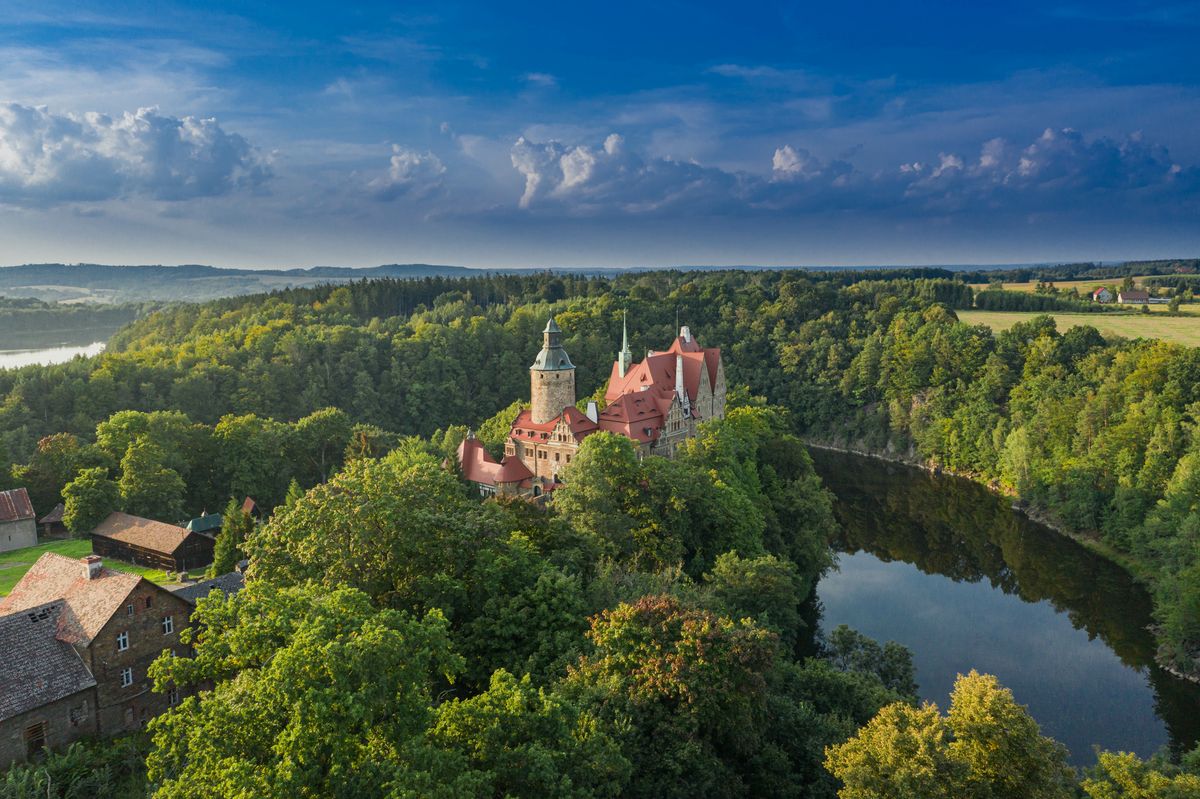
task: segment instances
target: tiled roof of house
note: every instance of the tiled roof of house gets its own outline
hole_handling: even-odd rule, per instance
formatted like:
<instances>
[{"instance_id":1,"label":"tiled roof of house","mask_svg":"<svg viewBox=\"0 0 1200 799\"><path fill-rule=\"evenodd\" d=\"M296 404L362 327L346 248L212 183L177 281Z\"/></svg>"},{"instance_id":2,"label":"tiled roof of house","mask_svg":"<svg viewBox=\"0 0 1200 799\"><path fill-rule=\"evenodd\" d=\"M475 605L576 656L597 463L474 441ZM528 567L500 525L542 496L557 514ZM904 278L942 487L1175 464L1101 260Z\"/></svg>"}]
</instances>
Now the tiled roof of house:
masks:
<instances>
[{"instance_id":1,"label":"tiled roof of house","mask_svg":"<svg viewBox=\"0 0 1200 799\"><path fill-rule=\"evenodd\" d=\"M61 614L66 611L64 602L56 601L31 607L23 611L0 617L0 722L95 686L96 682L77 653L69 643L59 640L57 634Z\"/></svg>"},{"instance_id":2,"label":"tiled roof of house","mask_svg":"<svg viewBox=\"0 0 1200 799\"><path fill-rule=\"evenodd\" d=\"M62 523L65 509L63 503L59 503L45 516L39 520L38 524L53 524Z\"/></svg>"},{"instance_id":3,"label":"tiled roof of house","mask_svg":"<svg viewBox=\"0 0 1200 799\"><path fill-rule=\"evenodd\" d=\"M191 533L183 528L174 525L135 516L118 511L111 514L93 530L92 535L105 537L138 547L167 554L173 554Z\"/></svg>"},{"instance_id":4,"label":"tiled roof of house","mask_svg":"<svg viewBox=\"0 0 1200 799\"><path fill-rule=\"evenodd\" d=\"M1118 297L1122 302L1129 301L1143 301L1149 299L1149 295L1148 292L1141 290L1131 290L1119 292Z\"/></svg>"},{"instance_id":5,"label":"tiled roof of house","mask_svg":"<svg viewBox=\"0 0 1200 799\"><path fill-rule=\"evenodd\" d=\"M517 458L506 457L500 462L496 462L478 439L468 438L461 443L458 450L458 460L464 476L469 481L494 485L502 483L520 483L533 477L532 472Z\"/></svg>"},{"instance_id":6,"label":"tiled roof of house","mask_svg":"<svg viewBox=\"0 0 1200 799\"><path fill-rule=\"evenodd\" d=\"M644 443L655 440L663 427L666 412L663 408L663 403L668 410L675 394L671 391L664 398L659 390L652 389L642 392L624 394L608 405L599 415L599 429L624 436Z\"/></svg>"},{"instance_id":7,"label":"tiled roof of house","mask_svg":"<svg viewBox=\"0 0 1200 799\"><path fill-rule=\"evenodd\" d=\"M88 578L88 567L83 561L65 557L54 553L44 553L7 596L0 600L0 616L6 616L60 600L64 606L58 617L58 633L60 638L71 643L88 644L110 619L125 603L126 599L142 580L140 576L103 568L92 578Z\"/></svg>"},{"instance_id":8,"label":"tiled roof of house","mask_svg":"<svg viewBox=\"0 0 1200 799\"><path fill-rule=\"evenodd\" d=\"M523 409L511 426L510 437L520 441L545 441L564 418L570 431L578 441L598 428L597 423L592 421L588 416L572 405L564 408L560 415L544 423L533 423L532 418L532 410Z\"/></svg>"},{"instance_id":9,"label":"tiled roof of house","mask_svg":"<svg viewBox=\"0 0 1200 799\"><path fill-rule=\"evenodd\" d=\"M256 515L260 512L257 504L253 498L247 496L244 501L241 507L243 513L250 515Z\"/></svg>"},{"instance_id":10,"label":"tiled roof of house","mask_svg":"<svg viewBox=\"0 0 1200 799\"><path fill-rule=\"evenodd\" d=\"M23 487L0 492L0 522L9 522L35 518L35 514L26 489Z\"/></svg>"},{"instance_id":11,"label":"tiled roof of house","mask_svg":"<svg viewBox=\"0 0 1200 799\"><path fill-rule=\"evenodd\" d=\"M172 592L177 596L194 605L198 599L208 596L212 590L217 589L227 596L238 593L244 586L244 574L234 571L214 578L176 589Z\"/></svg>"}]
</instances>

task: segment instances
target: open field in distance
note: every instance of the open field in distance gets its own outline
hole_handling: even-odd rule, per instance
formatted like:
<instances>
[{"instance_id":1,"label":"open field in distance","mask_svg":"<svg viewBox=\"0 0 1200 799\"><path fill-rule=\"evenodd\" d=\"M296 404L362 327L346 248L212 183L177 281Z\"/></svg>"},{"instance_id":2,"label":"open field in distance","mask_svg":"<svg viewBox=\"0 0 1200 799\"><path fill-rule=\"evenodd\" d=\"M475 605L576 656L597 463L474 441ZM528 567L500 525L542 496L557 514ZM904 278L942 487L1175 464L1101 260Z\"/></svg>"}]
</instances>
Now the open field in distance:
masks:
<instances>
[{"instance_id":1,"label":"open field in distance","mask_svg":"<svg viewBox=\"0 0 1200 799\"><path fill-rule=\"evenodd\" d=\"M1074 326L1089 325L1096 328L1104 335L1115 335L1127 338L1157 338L1189 346L1200 346L1200 317L1194 316L1175 317L1156 314L1094 314L1054 312L1047 314L1055 318L1058 330L1062 332ZM1028 320L1040 314L1029 312L968 311L956 311L960 319L969 324L984 324L998 332L1009 328L1019 322Z\"/></svg>"}]
</instances>

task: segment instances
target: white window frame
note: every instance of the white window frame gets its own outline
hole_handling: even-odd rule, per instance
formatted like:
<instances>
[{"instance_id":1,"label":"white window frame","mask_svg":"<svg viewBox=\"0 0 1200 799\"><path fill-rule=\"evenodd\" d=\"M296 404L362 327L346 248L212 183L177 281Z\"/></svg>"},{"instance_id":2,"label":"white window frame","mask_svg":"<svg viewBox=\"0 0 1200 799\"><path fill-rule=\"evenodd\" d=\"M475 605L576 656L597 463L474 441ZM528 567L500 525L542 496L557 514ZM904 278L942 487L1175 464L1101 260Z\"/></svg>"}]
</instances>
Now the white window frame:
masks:
<instances>
[{"instance_id":1,"label":"white window frame","mask_svg":"<svg viewBox=\"0 0 1200 799\"><path fill-rule=\"evenodd\" d=\"M122 683L122 687L130 687L134 681L132 667L127 667L122 670L121 675Z\"/></svg>"},{"instance_id":2,"label":"white window frame","mask_svg":"<svg viewBox=\"0 0 1200 799\"><path fill-rule=\"evenodd\" d=\"M163 618L161 624L164 635L171 635L174 631L174 617L169 615Z\"/></svg>"},{"instance_id":3,"label":"white window frame","mask_svg":"<svg viewBox=\"0 0 1200 799\"><path fill-rule=\"evenodd\" d=\"M128 631L123 631L117 635L117 651L122 652L129 649L130 641L130 637Z\"/></svg>"}]
</instances>

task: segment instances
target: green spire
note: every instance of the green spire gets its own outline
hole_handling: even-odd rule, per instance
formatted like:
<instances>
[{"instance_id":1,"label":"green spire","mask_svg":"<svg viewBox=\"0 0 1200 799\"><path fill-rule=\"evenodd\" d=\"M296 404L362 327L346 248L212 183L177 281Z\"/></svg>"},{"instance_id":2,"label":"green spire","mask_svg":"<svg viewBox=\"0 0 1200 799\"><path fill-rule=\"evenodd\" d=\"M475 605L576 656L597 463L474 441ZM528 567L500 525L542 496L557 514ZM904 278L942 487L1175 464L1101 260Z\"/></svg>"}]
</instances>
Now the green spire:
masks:
<instances>
[{"instance_id":1,"label":"green spire","mask_svg":"<svg viewBox=\"0 0 1200 799\"><path fill-rule=\"evenodd\" d=\"M624 378L632 362L632 353L629 347L626 320L626 312L623 310L623 320L622 325L623 329L622 342L622 348L618 356L619 376Z\"/></svg>"}]
</instances>

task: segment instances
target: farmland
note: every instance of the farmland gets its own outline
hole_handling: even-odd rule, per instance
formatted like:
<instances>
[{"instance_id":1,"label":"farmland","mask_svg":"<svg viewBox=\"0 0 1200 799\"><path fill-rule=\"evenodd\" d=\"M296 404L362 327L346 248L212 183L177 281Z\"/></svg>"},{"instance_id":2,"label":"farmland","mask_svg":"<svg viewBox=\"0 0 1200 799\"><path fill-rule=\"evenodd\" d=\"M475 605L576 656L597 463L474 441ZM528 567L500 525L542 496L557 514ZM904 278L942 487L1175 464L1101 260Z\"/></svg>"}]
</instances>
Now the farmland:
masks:
<instances>
[{"instance_id":1,"label":"farmland","mask_svg":"<svg viewBox=\"0 0 1200 799\"><path fill-rule=\"evenodd\" d=\"M1156 338L1189 346L1200 346L1200 316L1168 316L1161 314L1092 314L1055 312L1047 314L1053 317L1060 332L1075 326L1090 325L1106 336L1119 336L1127 338ZM956 312L960 319L969 324L983 324L998 332L1010 328L1016 323L1028 320L1039 314L1024 312L963 311Z\"/></svg>"}]
</instances>

